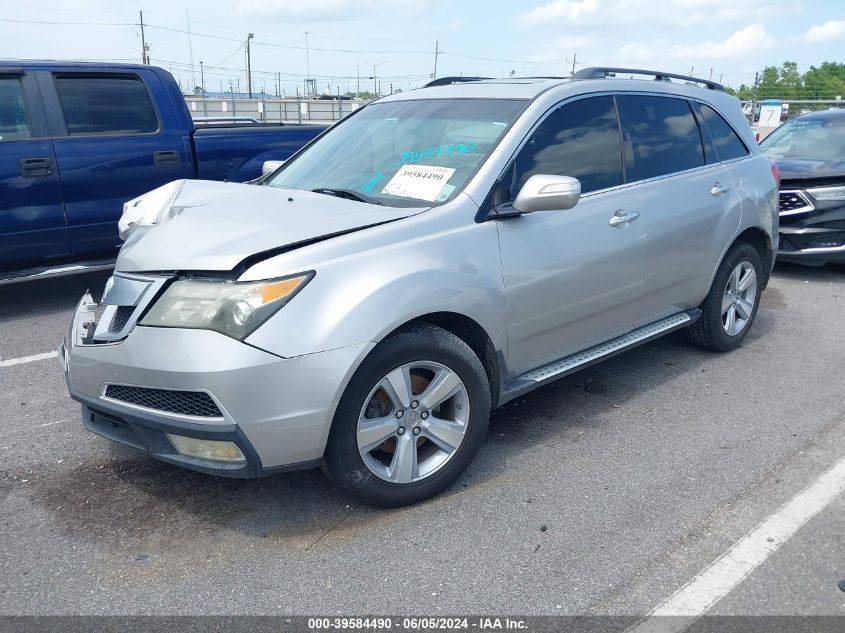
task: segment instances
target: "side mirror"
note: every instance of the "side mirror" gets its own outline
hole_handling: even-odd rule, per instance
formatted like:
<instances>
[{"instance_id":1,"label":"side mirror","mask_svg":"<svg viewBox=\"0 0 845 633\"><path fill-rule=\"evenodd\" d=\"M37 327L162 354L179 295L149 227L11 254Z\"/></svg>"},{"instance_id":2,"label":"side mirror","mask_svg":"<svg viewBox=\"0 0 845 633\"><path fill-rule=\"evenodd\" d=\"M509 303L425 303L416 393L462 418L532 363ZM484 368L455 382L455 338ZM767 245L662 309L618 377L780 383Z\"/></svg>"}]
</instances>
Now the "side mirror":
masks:
<instances>
[{"instance_id":1,"label":"side mirror","mask_svg":"<svg viewBox=\"0 0 845 633\"><path fill-rule=\"evenodd\" d=\"M272 173L282 166L286 161L282 160L269 160L263 162L262 169L262 176L266 176Z\"/></svg>"},{"instance_id":2,"label":"side mirror","mask_svg":"<svg viewBox=\"0 0 845 633\"><path fill-rule=\"evenodd\" d=\"M513 203L513 208L521 213L529 213L539 211L572 209L578 202L581 194L581 184L579 180L572 177L537 174L530 177L520 190Z\"/></svg>"}]
</instances>

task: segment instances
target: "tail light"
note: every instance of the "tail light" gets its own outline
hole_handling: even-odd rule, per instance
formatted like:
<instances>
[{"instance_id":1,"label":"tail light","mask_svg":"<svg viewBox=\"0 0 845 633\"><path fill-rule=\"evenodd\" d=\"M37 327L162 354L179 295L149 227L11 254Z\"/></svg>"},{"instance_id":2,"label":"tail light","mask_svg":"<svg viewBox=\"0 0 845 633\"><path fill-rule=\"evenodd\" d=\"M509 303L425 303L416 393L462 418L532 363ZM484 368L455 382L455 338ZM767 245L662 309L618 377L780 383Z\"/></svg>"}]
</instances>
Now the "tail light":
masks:
<instances>
[{"instance_id":1,"label":"tail light","mask_svg":"<svg viewBox=\"0 0 845 633\"><path fill-rule=\"evenodd\" d=\"M771 171L774 178L778 187L780 186L781 181L781 177L779 169L777 165L774 161L771 161Z\"/></svg>"}]
</instances>

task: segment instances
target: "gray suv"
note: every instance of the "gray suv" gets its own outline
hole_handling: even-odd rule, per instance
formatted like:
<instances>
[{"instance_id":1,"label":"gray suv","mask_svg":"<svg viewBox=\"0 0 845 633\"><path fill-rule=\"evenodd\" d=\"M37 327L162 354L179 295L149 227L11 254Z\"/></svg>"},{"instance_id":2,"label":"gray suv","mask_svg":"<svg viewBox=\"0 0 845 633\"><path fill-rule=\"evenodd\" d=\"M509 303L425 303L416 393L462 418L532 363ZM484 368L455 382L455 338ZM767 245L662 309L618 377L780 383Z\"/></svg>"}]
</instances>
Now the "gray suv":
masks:
<instances>
[{"instance_id":1,"label":"gray suv","mask_svg":"<svg viewBox=\"0 0 845 633\"><path fill-rule=\"evenodd\" d=\"M602 68L583 70L570 79L539 78L453 82L393 95L366 106L328 130L258 185L179 180L127 203L120 225L125 241L99 304L88 293L79 304L60 354L71 396L81 402L84 427L112 440L141 449L163 461L220 476L249 477L319 465L337 486L370 505L395 506L421 501L444 490L465 470L484 441L491 409L549 382L669 332L684 329L692 343L715 352L735 349L750 329L773 264L778 227L777 184L770 161L760 153L737 100L711 82L660 73ZM654 79L618 79L621 71Z\"/></svg>"}]
</instances>

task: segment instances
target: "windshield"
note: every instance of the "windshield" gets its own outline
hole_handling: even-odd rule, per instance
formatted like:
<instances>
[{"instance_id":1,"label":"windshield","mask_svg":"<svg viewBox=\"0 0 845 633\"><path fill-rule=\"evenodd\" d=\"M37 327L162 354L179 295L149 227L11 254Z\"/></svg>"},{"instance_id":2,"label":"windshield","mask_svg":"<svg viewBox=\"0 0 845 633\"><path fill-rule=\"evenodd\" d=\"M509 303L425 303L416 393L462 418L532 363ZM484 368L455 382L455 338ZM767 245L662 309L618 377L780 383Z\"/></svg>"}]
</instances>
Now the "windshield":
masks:
<instances>
[{"instance_id":1,"label":"windshield","mask_svg":"<svg viewBox=\"0 0 845 633\"><path fill-rule=\"evenodd\" d=\"M845 155L845 115L827 118L798 118L784 124L771 133L761 144L761 148L766 155L773 159L842 160Z\"/></svg>"},{"instance_id":2,"label":"windshield","mask_svg":"<svg viewBox=\"0 0 845 633\"><path fill-rule=\"evenodd\" d=\"M266 183L270 186L308 190L365 200L390 206L430 206L448 201L459 193L494 148L505 131L525 106L526 101L479 99L424 100L378 103L368 106L328 131Z\"/></svg>"}]
</instances>

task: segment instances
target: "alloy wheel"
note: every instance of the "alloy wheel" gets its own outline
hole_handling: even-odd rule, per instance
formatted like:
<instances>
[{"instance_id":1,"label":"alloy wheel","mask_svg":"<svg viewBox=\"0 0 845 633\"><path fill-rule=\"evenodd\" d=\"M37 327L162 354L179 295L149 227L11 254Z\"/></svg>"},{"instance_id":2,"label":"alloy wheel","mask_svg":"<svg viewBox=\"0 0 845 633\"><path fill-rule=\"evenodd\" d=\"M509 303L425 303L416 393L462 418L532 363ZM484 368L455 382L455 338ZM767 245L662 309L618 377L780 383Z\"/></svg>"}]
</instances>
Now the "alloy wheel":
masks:
<instances>
[{"instance_id":1,"label":"alloy wheel","mask_svg":"<svg viewBox=\"0 0 845 633\"><path fill-rule=\"evenodd\" d=\"M744 330L752 316L757 298L757 275L754 266L747 260L739 263L733 270L729 277L723 294L722 305L722 325L726 333L730 336L736 336Z\"/></svg>"},{"instance_id":2,"label":"alloy wheel","mask_svg":"<svg viewBox=\"0 0 845 633\"><path fill-rule=\"evenodd\" d=\"M359 452L367 468L378 477L393 483L406 484L422 480L439 471L456 454L464 439L468 426L470 412L469 399L466 387L456 372L442 364L431 361L415 361L396 368L381 379L367 397L359 415L356 436Z\"/></svg>"}]
</instances>

